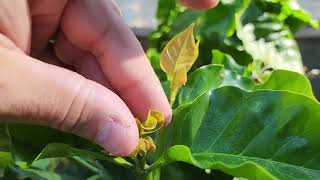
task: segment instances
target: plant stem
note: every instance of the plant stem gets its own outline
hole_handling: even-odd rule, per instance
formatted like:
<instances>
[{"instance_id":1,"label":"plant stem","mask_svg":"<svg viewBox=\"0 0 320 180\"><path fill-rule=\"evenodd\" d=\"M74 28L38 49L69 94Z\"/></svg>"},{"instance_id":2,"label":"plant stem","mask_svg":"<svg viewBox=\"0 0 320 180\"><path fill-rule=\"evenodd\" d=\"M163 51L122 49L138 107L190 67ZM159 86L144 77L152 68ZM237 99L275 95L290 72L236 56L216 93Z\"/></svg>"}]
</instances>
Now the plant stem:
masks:
<instances>
[{"instance_id":1,"label":"plant stem","mask_svg":"<svg viewBox=\"0 0 320 180\"><path fill-rule=\"evenodd\" d=\"M114 158L111 160L110 161L118 165L122 166L126 168L131 169L135 166L123 158L121 157L117 157L115 158Z\"/></svg>"},{"instance_id":2,"label":"plant stem","mask_svg":"<svg viewBox=\"0 0 320 180\"><path fill-rule=\"evenodd\" d=\"M146 178L144 179L149 180L160 180L161 167L157 167L159 168L154 169L149 173L148 173Z\"/></svg>"},{"instance_id":3,"label":"plant stem","mask_svg":"<svg viewBox=\"0 0 320 180\"><path fill-rule=\"evenodd\" d=\"M86 161L81 158L77 156L73 156L75 157L71 157L80 164L87 168L93 172L99 174L99 169L95 167Z\"/></svg>"},{"instance_id":4,"label":"plant stem","mask_svg":"<svg viewBox=\"0 0 320 180\"><path fill-rule=\"evenodd\" d=\"M91 176L85 180L98 180L102 178L98 175L94 175L92 176Z\"/></svg>"},{"instance_id":5,"label":"plant stem","mask_svg":"<svg viewBox=\"0 0 320 180\"><path fill-rule=\"evenodd\" d=\"M102 177L106 179L112 179L112 176L110 174L98 160L95 160L94 163L96 167L100 170L100 177Z\"/></svg>"},{"instance_id":6,"label":"plant stem","mask_svg":"<svg viewBox=\"0 0 320 180\"><path fill-rule=\"evenodd\" d=\"M156 169L159 169L160 167L163 163L163 159L161 158L155 162L145 169L146 173L149 173Z\"/></svg>"}]
</instances>

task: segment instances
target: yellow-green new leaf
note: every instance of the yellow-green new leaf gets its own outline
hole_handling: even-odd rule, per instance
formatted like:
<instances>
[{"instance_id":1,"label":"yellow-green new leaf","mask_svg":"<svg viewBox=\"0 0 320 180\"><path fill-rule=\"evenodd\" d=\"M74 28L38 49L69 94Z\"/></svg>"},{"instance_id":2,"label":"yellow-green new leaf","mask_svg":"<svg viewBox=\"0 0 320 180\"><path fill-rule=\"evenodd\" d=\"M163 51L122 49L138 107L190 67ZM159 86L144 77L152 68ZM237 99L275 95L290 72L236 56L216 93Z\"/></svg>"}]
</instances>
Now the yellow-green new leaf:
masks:
<instances>
[{"instance_id":1,"label":"yellow-green new leaf","mask_svg":"<svg viewBox=\"0 0 320 180\"><path fill-rule=\"evenodd\" d=\"M137 125L139 129L140 133L140 136L147 134L153 133L154 132L160 129L164 124L164 117L161 113L157 111L152 111L152 110L148 112L148 115L145 121L142 124L137 118Z\"/></svg>"},{"instance_id":2,"label":"yellow-green new leaf","mask_svg":"<svg viewBox=\"0 0 320 180\"><path fill-rule=\"evenodd\" d=\"M199 50L199 40L196 44L193 32L194 24L191 24L186 30L180 33L173 38L169 42L164 49L160 57L160 65L162 69L167 75L170 82L171 96L170 101L172 105L174 101L179 89L187 82L187 73L190 69L196 60L198 56Z\"/></svg>"},{"instance_id":3,"label":"yellow-green new leaf","mask_svg":"<svg viewBox=\"0 0 320 180\"><path fill-rule=\"evenodd\" d=\"M142 152L145 155L149 153L151 153L155 151L156 149L156 147L151 137L148 136L144 138L140 138L138 141L138 144L136 148L129 156L130 157L134 158L136 157L138 153Z\"/></svg>"}]
</instances>

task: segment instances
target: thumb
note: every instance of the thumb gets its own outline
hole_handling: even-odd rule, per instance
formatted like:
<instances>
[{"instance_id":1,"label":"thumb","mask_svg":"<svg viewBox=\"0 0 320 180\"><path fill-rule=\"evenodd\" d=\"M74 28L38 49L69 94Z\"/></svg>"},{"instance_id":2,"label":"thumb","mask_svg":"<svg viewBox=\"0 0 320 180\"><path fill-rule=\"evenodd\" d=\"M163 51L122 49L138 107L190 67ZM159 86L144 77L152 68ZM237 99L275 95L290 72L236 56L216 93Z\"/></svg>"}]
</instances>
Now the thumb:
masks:
<instances>
[{"instance_id":1,"label":"thumb","mask_svg":"<svg viewBox=\"0 0 320 180\"><path fill-rule=\"evenodd\" d=\"M74 72L55 66L44 63L19 52L2 49L0 49L1 64L0 69L0 122L5 120L10 122L18 120L23 123L30 123L48 126L64 131L72 133L93 141L104 148L113 155L120 155L124 156L129 154L135 149L138 138L138 130L134 118L129 109L121 99L111 91L100 85L92 81L86 79Z\"/></svg>"}]
</instances>

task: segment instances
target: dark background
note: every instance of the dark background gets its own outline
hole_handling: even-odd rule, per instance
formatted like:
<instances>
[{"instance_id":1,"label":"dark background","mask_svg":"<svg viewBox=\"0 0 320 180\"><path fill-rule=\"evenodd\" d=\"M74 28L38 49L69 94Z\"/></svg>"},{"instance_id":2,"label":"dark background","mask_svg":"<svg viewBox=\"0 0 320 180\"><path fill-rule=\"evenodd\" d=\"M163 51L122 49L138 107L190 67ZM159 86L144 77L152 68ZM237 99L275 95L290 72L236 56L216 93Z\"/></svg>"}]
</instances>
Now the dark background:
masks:
<instances>
[{"instance_id":1,"label":"dark background","mask_svg":"<svg viewBox=\"0 0 320 180\"><path fill-rule=\"evenodd\" d=\"M320 69L320 37L310 37L306 38L297 38L301 52L304 64L309 70L312 69ZM320 76L316 76L318 77L310 78L311 84L312 84L315 96L320 100Z\"/></svg>"}]
</instances>

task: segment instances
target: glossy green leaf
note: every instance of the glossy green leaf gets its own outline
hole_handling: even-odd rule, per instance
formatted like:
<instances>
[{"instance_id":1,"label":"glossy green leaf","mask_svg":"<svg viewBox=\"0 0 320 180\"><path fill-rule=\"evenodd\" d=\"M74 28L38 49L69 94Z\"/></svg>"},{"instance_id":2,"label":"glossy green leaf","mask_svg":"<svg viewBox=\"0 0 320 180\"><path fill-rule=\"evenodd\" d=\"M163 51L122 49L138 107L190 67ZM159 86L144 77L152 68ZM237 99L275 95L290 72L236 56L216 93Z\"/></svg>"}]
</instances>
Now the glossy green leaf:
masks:
<instances>
[{"instance_id":1,"label":"glossy green leaf","mask_svg":"<svg viewBox=\"0 0 320 180\"><path fill-rule=\"evenodd\" d=\"M312 88L310 83L308 79L304 76L298 73L290 71L284 70L273 70L269 77L264 83L259 85L255 85L254 81L249 78L239 75L237 72L225 69L220 65L208 65L200 68L190 74L189 79L187 83L181 90L178 97L178 104L181 105L191 102L203 93L209 90L213 90L223 86L233 86L238 87L245 90L250 91L262 89L277 90L286 90L305 95L311 98L317 100L313 94Z\"/></svg>"},{"instance_id":2,"label":"glossy green leaf","mask_svg":"<svg viewBox=\"0 0 320 180\"><path fill-rule=\"evenodd\" d=\"M195 99L200 95L205 92L209 90L213 90L218 88L222 86L236 86L246 90L250 90L254 88L254 82L250 79L242 76L232 71L224 69L224 67L220 65L208 65L200 68L190 74L189 79L187 83L181 90L179 94L178 99L179 105L186 104L193 101Z\"/></svg>"},{"instance_id":3,"label":"glossy green leaf","mask_svg":"<svg viewBox=\"0 0 320 180\"><path fill-rule=\"evenodd\" d=\"M298 73L290 71L284 70L274 70L269 77L264 83L259 85L255 88L256 90L263 89L282 90L286 90L305 95L315 100L316 100L315 96L314 96L312 88L310 83L308 79L304 76Z\"/></svg>"},{"instance_id":4,"label":"glossy green leaf","mask_svg":"<svg viewBox=\"0 0 320 180\"><path fill-rule=\"evenodd\" d=\"M312 180L320 177L320 158L319 154L320 150L320 104L317 102L303 95L286 91L280 91L262 90L251 92L247 92L234 87L224 87L213 91L209 91L200 96L193 102L175 112L174 119L166 133L168 141L172 146L164 156L167 163L175 161L181 161L189 163L203 169L217 169L234 176L252 179L308 179Z\"/></svg>"},{"instance_id":5,"label":"glossy green leaf","mask_svg":"<svg viewBox=\"0 0 320 180\"><path fill-rule=\"evenodd\" d=\"M225 69L235 72L240 75L243 75L247 73L247 67L245 66L239 65L231 55L224 53L219 50L214 49L212 52L213 57L212 62L212 64L216 64L223 65Z\"/></svg>"}]
</instances>

